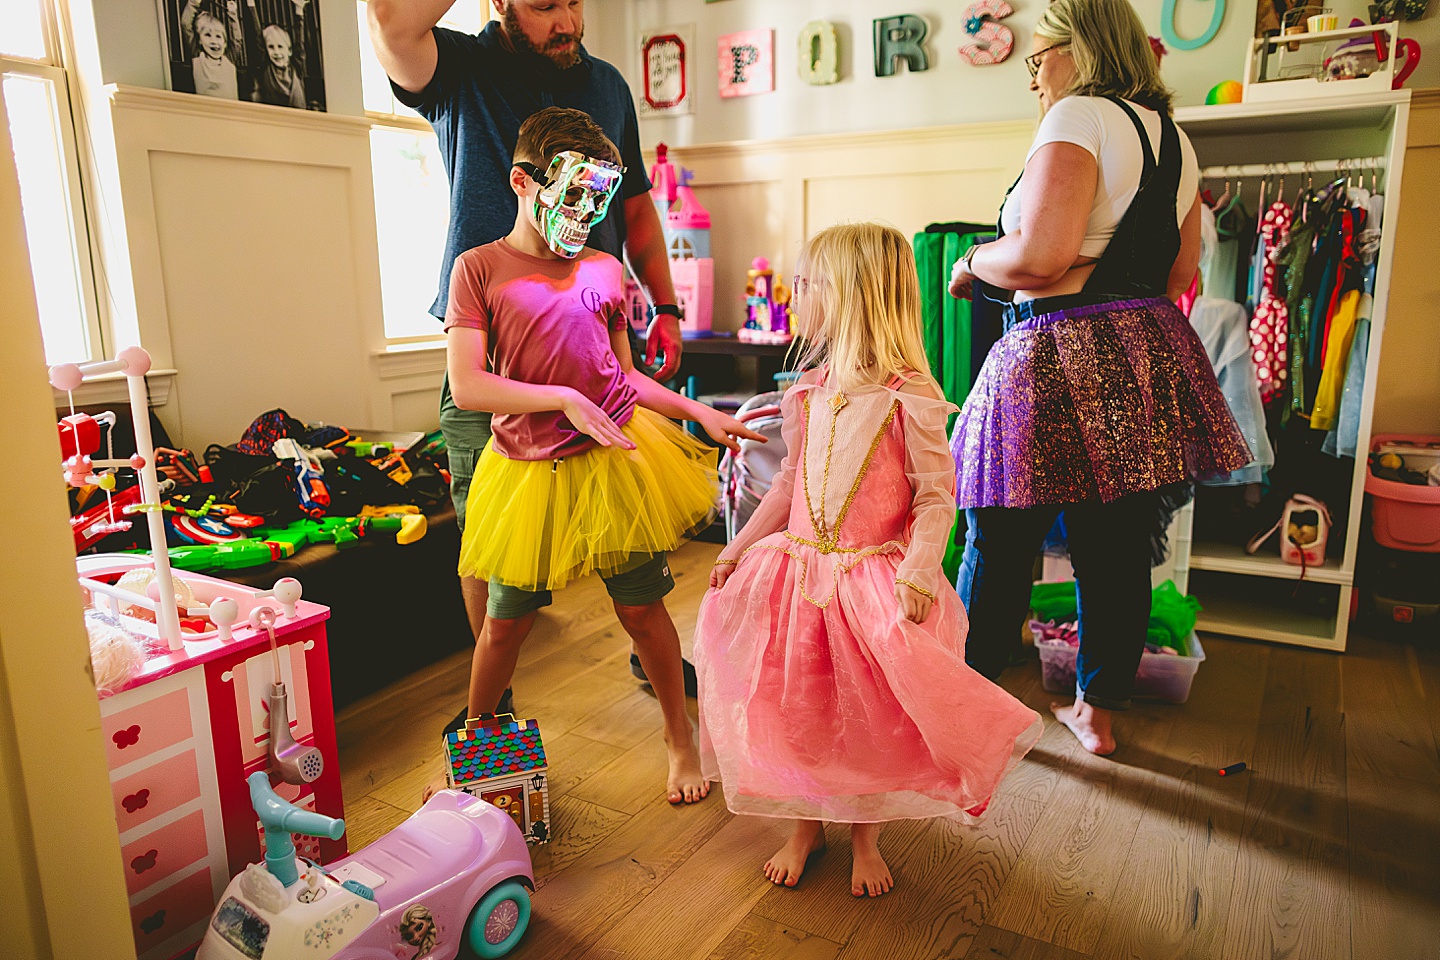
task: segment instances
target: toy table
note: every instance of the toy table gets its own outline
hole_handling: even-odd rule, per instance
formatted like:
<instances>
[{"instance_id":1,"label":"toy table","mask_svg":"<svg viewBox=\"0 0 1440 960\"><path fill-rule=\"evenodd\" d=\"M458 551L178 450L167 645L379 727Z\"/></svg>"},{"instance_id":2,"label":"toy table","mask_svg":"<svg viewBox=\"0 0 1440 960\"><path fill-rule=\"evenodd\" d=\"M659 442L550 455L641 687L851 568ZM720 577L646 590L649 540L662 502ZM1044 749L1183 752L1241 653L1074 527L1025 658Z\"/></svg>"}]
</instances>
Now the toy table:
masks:
<instances>
[{"instance_id":1,"label":"toy table","mask_svg":"<svg viewBox=\"0 0 1440 960\"><path fill-rule=\"evenodd\" d=\"M212 635L185 641L183 650L154 656L120 692L101 700L101 712L137 951L140 960L168 960L193 948L202 938L206 922L232 876L262 857L260 827L251 805L245 777L268 767L268 692L272 674L268 633L250 627L246 618L256 605L281 606L255 589L198 574L176 571L203 604L223 595L237 601L241 613L228 643ZM290 699L292 733L297 742L317 747L324 756L325 770L315 782L298 787L272 781L277 793L297 805L339 819L343 814L325 624L329 608L300 599L293 617L277 615L275 631ZM82 556L76 563L82 576L106 582L148 561L141 556ZM346 854L346 842L295 837L299 854L326 863Z\"/></svg>"}]
</instances>

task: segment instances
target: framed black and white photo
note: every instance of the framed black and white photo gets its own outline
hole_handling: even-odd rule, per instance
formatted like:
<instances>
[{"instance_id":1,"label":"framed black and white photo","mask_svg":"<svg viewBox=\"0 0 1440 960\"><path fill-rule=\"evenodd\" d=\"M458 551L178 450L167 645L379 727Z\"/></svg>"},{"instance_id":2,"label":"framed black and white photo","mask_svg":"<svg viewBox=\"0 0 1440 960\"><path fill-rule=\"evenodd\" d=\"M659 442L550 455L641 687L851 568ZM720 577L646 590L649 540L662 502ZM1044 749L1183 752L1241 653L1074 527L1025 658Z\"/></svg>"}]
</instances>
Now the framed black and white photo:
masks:
<instances>
[{"instance_id":1,"label":"framed black and white photo","mask_svg":"<svg viewBox=\"0 0 1440 960\"><path fill-rule=\"evenodd\" d=\"M324 112L326 105L319 11L317 0L158 0L166 28L166 57L171 90L225 99L257 102Z\"/></svg>"}]
</instances>

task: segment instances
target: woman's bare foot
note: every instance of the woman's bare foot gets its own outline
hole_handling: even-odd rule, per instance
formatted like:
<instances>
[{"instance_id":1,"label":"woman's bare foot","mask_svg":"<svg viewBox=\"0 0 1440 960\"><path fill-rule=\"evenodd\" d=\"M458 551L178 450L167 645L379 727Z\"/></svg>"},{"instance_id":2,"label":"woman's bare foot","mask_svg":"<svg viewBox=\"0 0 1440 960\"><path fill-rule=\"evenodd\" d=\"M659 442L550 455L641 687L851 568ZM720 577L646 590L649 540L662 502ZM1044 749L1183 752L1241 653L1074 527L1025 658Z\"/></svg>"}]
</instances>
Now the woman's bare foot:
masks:
<instances>
[{"instance_id":1,"label":"woman's bare foot","mask_svg":"<svg viewBox=\"0 0 1440 960\"><path fill-rule=\"evenodd\" d=\"M807 865L809 858L825 851L826 841L822 822L815 820L798 820L789 841L764 865L764 875L773 883L790 887L796 886Z\"/></svg>"},{"instance_id":2,"label":"woman's bare foot","mask_svg":"<svg viewBox=\"0 0 1440 960\"><path fill-rule=\"evenodd\" d=\"M893 886L893 877L878 849L878 838L882 825L878 823L853 823L852 828L852 894L857 897L877 897L889 892Z\"/></svg>"},{"instance_id":3,"label":"woman's bare foot","mask_svg":"<svg viewBox=\"0 0 1440 960\"><path fill-rule=\"evenodd\" d=\"M1053 702L1050 708L1055 717L1075 734L1084 749L1093 754L1104 756L1113 753L1117 747L1112 730L1112 711L1096 707L1084 701L1077 701L1067 707Z\"/></svg>"},{"instance_id":4,"label":"woman's bare foot","mask_svg":"<svg viewBox=\"0 0 1440 960\"><path fill-rule=\"evenodd\" d=\"M706 798L710 788L702 773L698 750L688 738L681 744L672 744L667 737L667 748L669 767L667 786L667 799L672 804L689 804L698 802Z\"/></svg>"}]
</instances>

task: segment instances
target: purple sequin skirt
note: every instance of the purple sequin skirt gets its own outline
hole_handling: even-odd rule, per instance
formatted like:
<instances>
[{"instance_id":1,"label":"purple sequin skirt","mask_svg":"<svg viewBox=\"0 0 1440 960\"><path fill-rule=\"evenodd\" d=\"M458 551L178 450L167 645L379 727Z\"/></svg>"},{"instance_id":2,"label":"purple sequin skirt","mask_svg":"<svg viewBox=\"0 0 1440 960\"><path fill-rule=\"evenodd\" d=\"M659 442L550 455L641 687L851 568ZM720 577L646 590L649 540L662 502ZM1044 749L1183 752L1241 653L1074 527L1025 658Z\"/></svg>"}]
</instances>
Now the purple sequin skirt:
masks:
<instances>
[{"instance_id":1,"label":"purple sequin skirt","mask_svg":"<svg viewBox=\"0 0 1440 960\"><path fill-rule=\"evenodd\" d=\"M1207 353L1182 312L1166 297L1085 305L1045 314L1017 323L991 350L955 424L951 445L957 461L957 500L959 507L1028 507L1096 500L1110 502L1125 495L1225 475L1252 462L1251 452L1220 391Z\"/></svg>"}]
</instances>

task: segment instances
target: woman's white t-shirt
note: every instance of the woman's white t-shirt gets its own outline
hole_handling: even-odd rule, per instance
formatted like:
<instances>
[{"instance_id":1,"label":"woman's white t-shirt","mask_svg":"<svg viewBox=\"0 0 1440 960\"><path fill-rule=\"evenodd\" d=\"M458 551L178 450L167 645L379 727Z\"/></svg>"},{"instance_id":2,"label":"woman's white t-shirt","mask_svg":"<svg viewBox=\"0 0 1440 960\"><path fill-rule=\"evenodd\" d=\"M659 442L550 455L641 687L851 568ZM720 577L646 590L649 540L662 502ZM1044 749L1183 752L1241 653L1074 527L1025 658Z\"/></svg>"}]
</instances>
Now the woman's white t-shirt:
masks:
<instances>
[{"instance_id":1,"label":"woman's white t-shirt","mask_svg":"<svg viewBox=\"0 0 1440 960\"><path fill-rule=\"evenodd\" d=\"M1058 142L1073 143L1095 156L1098 167L1097 187L1079 256L1100 258L1137 192L1144 161L1139 139L1133 122L1120 106L1103 97L1067 96L1045 113L1026 160L1046 144ZM1199 168L1194 149L1184 131L1177 129L1181 153L1181 172L1177 197L1177 222L1182 223L1196 201L1199 182ZM1023 173L1002 208L1001 223L1006 233L1019 232L1025 184ZM1126 100L1135 111L1147 131L1157 163L1161 137L1160 114Z\"/></svg>"}]
</instances>

